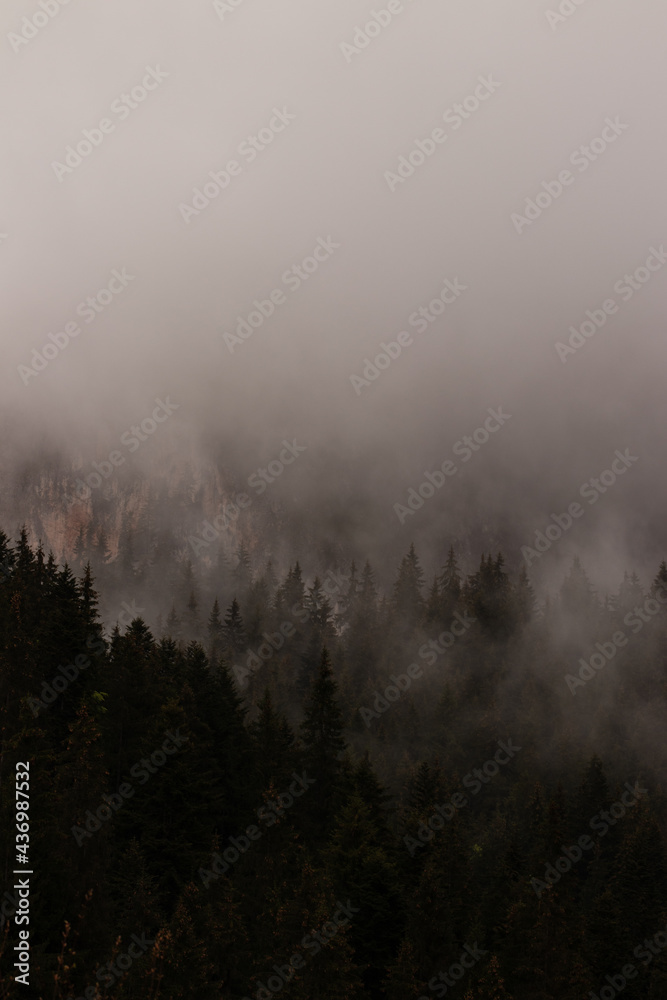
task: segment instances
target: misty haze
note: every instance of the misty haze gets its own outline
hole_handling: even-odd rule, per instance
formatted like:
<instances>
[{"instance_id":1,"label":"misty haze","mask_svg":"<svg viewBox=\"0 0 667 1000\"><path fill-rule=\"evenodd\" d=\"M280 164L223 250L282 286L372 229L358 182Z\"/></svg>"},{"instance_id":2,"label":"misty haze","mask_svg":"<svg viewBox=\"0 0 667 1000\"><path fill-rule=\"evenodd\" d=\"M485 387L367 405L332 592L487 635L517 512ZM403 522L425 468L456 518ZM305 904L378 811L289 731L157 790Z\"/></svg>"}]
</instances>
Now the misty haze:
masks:
<instances>
[{"instance_id":1,"label":"misty haze","mask_svg":"<svg viewBox=\"0 0 667 1000\"><path fill-rule=\"evenodd\" d=\"M390 0L270 5L266 0L114 0L6 0L3 11L0 249L4 306L0 460L0 678L1 751L0 997L66 1000L432 1000L662 1000L667 994L667 562L664 309L667 274L664 115L666 7L618 0Z\"/></svg>"}]
</instances>

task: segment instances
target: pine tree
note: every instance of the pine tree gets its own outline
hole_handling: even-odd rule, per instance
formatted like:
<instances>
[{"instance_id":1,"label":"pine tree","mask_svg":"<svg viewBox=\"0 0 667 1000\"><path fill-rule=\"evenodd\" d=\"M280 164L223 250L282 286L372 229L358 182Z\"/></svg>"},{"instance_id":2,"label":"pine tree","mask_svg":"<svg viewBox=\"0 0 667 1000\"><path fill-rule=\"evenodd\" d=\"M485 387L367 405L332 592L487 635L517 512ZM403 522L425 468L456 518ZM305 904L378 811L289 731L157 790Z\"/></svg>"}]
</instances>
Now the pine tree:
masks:
<instances>
[{"instance_id":1,"label":"pine tree","mask_svg":"<svg viewBox=\"0 0 667 1000\"><path fill-rule=\"evenodd\" d=\"M613 607L619 617L623 617L627 612L644 603L645 596L638 577L634 571L630 576L626 571L623 576L623 580L618 593L613 602Z\"/></svg>"},{"instance_id":2,"label":"pine tree","mask_svg":"<svg viewBox=\"0 0 667 1000\"><path fill-rule=\"evenodd\" d=\"M177 600L180 607L186 606L193 592L196 593L198 589L194 571L191 560L188 558L183 561L180 571L180 578L177 589Z\"/></svg>"},{"instance_id":3,"label":"pine tree","mask_svg":"<svg viewBox=\"0 0 667 1000\"><path fill-rule=\"evenodd\" d=\"M519 575L514 600L516 617L519 624L523 626L530 622L534 615L539 616L535 609L536 607L536 600L533 586L529 579L525 565L522 565Z\"/></svg>"},{"instance_id":4,"label":"pine tree","mask_svg":"<svg viewBox=\"0 0 667 1000\"><path fill-rule=\"evenodd\" d=\"M377 590L373 571L368 560L367 560L363 568L360 588L361 605L366 618L371 612L376 610L377 600Z\"/></svg>"},{"instance_id":5,"label":"pine tree","mask_svg":"<svg viewBox=\"0 0 667 1000\"><path fill-rule=\"evenodd\" d=\"M331 647L335 637L331 605L323 593L320 580L317 576L312 586L308 588L305 600L305 610L308 615L308 620L304 627L306 646L301 655L295 688L296 695L302 702L307 695L317 675L323 646Z\"/></svg>"},{"instance_id":6,"label":"pine tree","mask_svg":"<svg viewBox=\"0 0 667 1000\"><path fill-rule=\"evenodd\" d=\"M13 550L10 548L9 539L5 532L0 529L0 586L11 578L14 569L15 557Z\"/></svg>"},{"instance_id":7,"label":"pine tree","mask_svg":"<svg viewBox=\"0 0 667 1000\"><path fill-rule=\"evenodd\" d=\"M157 902L157 891L158 879L149 872L145 850L138 839L132 838L122 853L116 870L112 872L109 881L113 901L119 920L118 931L124 931L128 938L132 933L145 931L150 932L164 922L164 916Z\"/></svg>"},{"instance_id":8,"label":"pine tree","mask_svg":"<svg viewBox=\"0 0 667 1000\"><path fill-rule=\"evenodd\" d=\"M378 843L385 830L374 821L370 805L364 801L359 790L355 789L336 817L336 823L331 842L325 856L329 868L333 872L339 891L352 897L360 911L351 928L350 940L354 950L354 961L361 972L365 985L372 997L382 996L380 989L388 965L398 946L402 933L401 897L399 875L392 851Z\"/></svg>"},{"instance_id":9,"label":"pine tree","mask_svg":"<svg viewBox=\"0 0 667 1000\"><path fill-rule=\"evenodd\" d=\"M656 590L660 589L664 592L667 591L667 563L663 560L660 565L658 572L653 582L651 591L654 596Z\"/></svg>"},{"instance_id":10,"label":"pine tree","mask_svg":"<svg viewBox=\"0 0 667 1000\"><path fill-rule=\"evenodd\" d=\"M236 594L240 596L245 605L252 579L252 572L249 554L245 545L242 541L237 549L236 555L238 560L233 572L233 584Z\"/></svg>"},{"instance_id":11,"label":"pine tree","mask_svg":"<svg viewBox=\"0 0 667 1000\"><path fill-rule=\"evenodd\" d=\"M183 633L181 620L176 611L175 605L173 605L167 618L166 627L166 636L178 642L182 637Z\"/></svg>"},{"instance_id":12,"label":"pine tree","mask_svg":"<svg viewBox=\"0 0 667 1000\"><path fill-rule=\"evenodd\" d=\"M218 599L216 596L209 618L207 626L208 638L208 653L212 661L218 658L221 653L223 646L223 625L220 616L220 611Z\"/></svg>"},{"instance_id":13,"label":"pine tree","mask_svg":"<svg viewBox=\"0 0 667 1000\"><path fill-rule=\"evenodd\" d=\"M100 528L98 532L94 548L94 556L95 560L99 566L107 564L111 558L111 552L108 545L107 536L103 528Z\"/></svg>"},{"instance_id":14,"label":"pine tree","mask_svg":"<svg viewBox=\"0 0 667 1000\"><path fill-rule=\"evenodd\" d=\"M333 616L330 602L323 592L320 578L316 577L312 586L308 588L305 604L311 626L325 639L331 634Z\"/></svg>"},{"instance_id":15,"label":"pine tree","mask_svg":"<svg viewBox=\"0 0 667 1000\"><path fill-rule=\"evenodd\" d=\"M341 759L347 747L343 735L343 723L341 710L337 702L337 685L332 673L328 651L324 648L321 655L319 674L314 684L305 711L305 717L300 729L304 750L304 762L316 783L309 793L309 806L311 813L317 816L316 826L321 830L326 829L339 797L343 767Z\"/></svg>"},{"instance_id":16,"label":"pine tree","mask_svg":"<svg viewBox=\"0 0 667 1000\"><path fill-rule=\"evenodd\" d=\"M441 596L440 622L445 625L449 623L460 602L462 586L460 573L453 546L450 546L446 562L438 582Z\"/></svg>"},{"instance_id":17,"label":"pine tree","mask_svg":"<svg viewBox=\"0 0 667 1000\"><path fill-rule=\"evenodd\" d=\"M270 602L269 591L263 578L252 583L248 591L246 620L248 640L251 645L258 644L261 640L262 635Z\"/></svg>"},{"instance_id":18,"label":"pine tree","mask_svg":"<svg viewBox=\"0 0 667 1000\"><path fill-rule=\"evenodd\" d=\"M189 641L199 641L202 634L202 624L199 613L199 606L196 594L194 590L192 590L188 599L187 608L184 618L184 631L186 636Z\"/></svg>"},{"instance_id":19,"label":"pine tree","mask_svg":"<svg viewBox=\"0 0 667 1000\"><path fill-rule=\"evenodd\" d=\"M413 544L411 544L408 554L403 558L400 566L398 576L393 589L392 610L397 617L405 622L406 627L411 630L422 621L424 614L424 601L422 595L422 589L424 585L424 576Z\"/></svg>"},{"instance_id":20,"label":"pine tree","mask_svg":"<svg viewBox=\"0 0 667 1000\"><path fill-rule=\"evenodd\" d=\"M443 777L441 769L437 761L430 763L426 761L422 761L409 781L407 791L407 799L410 809L414 810L416 816L433 806L438 800L443 790Z\"/></svg>"},{"instance_id":21,"label":"pine tree","mask_svg":"<svg viewBox=\"0 0 667 1000\"><path fill-rule=\"evenodd\" d=\"M97 591L95 591L90 563L86 563L84 575L81 585L81 593L84 615L88 622L91 629L94 629L99 632L98 611L99 600Z\"/></svg>"},{"instance_id":22,"label":"pine tree","mask_svg":"<svg viewBox=\"0 0 667 1000\"><path fill-rule=\"evenodd\" d=\"M222 638L225 654L230 660L234 659L247 648L247 636L236 597L234 597L232 603L227 610L222 628Z\"/></svg>"},{"instance_id":23,"label":"pine tree","mask_svg":"<svg viewBox=\"0 0 667 1000\"><path fill-rule=\"evenodd\" d=\"M483 633L491 638L507 637L513 631L515 618L509 579L504 570L504 557L499 552L494 562L490 554L487 559L483 554L478 572L471 578L468 590L468 600L471 614L479 620Z\"/></svg>"},{"instance_id":24,"label":"pine tree","mask_svg":"<svg viewBox=\"0 0 667 1000\"><path fill-rule=\"evenodd\" d=\"M287 577L284 583L278 592L282 606L287 614L293 615L296 608L303 608L305 605L305 587L303 581L301 568L298 560L294 566L289 569Z\"/></svg>"},{"instance_id":25,"label":"pine tree","mask_svg":"<svg viewBox=\"0 0 667 1000\"><path fill-rule=\"evenodd\" d=\"M280 788L289 784L289 779L298 762L295 734L284 717L275 711L268 688L259 704L259 716L249 727L249 732L253 740L258 764L258 771L262 786L265 790L271 783Z\"/></svg>"},{"instance_id":26,"label":"pine tree","mask_svg":"<svg viewBox=\"0 0 667 1000\"><path fill-rule=\"evenodd\" d=\"M23 525L20 530L15 553L15 567L18 579L25 583L29 583L31 570L33 569L36 561L35 555L30 547L26 525Z\"/></svg>"},{"instance_id":27,"label":"pine tree","mask_svg":"<svg viewBox=\"0 0 667 1000\"><path fill-rule=\"evenodd\" d=\"M470 846L466 842L462 825L464 814L459 813L443 824L423 850L422 868L408 894L406 926L408 940L412 943L415 957L420 968L428 971L428 979L439 969L444 969L451 965L452 957L466 939L466 935L476 903L471 894L472 871Z\"/></svg>"},{"instance_id":28,"label":"pine tree","mask_svg":"<svg viewBox=\"0 0 667 1000\"><path fill-rule=\"evenodd\" d=\"M441 609L441 596L437 576L434 576L430 590L426 606L425 620L428 625L436 625L440 623Z\"/></svg>"},{"instance_id":29,"label":"pine tree","mask_svg":"<svg viewBox=\"0 0 667 1000\"><path fill-rule=\"evenodd\" d=\"M83 524L79 530L75 543L73 553L73 560L77 566L81 566L86 554L86 534Z\"/></svg>"},{"instance_id":30,"label":"pine tree","mask_svg":"<svg viewBox=\"0 0 667 1000\"><path fill-rule=\"evenodd\" d=\"M415 946L410 936L406 935L400 945L397 957L388 967L387 978L385 987L387 1000L417 1000L419 994L424 995L427 988L426 983L431 971L430 965L427 971L422 962L418 961Z\"/></svg>"},{"instance_id":31,"label":"pine tree","mask_svg":"<svg viewBox=\"0 0 667 1000\"><path fill-rule=\"evenodd\" d=\"M353 774L354 786L364 802L369 807L371 817L376 827L378 841L386 846L394 843L394 836L390 831L388 821L392 796L388 793L379 780L371 764L369 753L367 749L363 756L354 769Z\"/></svg>"},{"instance_id":32,"label":"pine tree","mask_svg":"<svg viewBox=\"0 0 667 1000\"><path fill-rule=\"evenodd\" d=\"M505 981L501 974L497 955L493 954L489 960L488 966L484 972L477 988L476 996L478 1000L513 1000L513 996L509 993L505 987ZM470 995L472 998L472 990Z\"/></svg>"},{"instance_id":33,"label":"pine tree","mask_svg":"<svg viewBox=\"0 0 667 1000\"><path fill-rule=\"evenodd\" d=\"M271 602L278 586L278 580L273 565L272 559L269 558L264 573L263 580L267 589L269 603Z\"/></svg>"},{"instance_id":34,"label":"pine tree","mask_svg":"<svg viewBox=\"0 0 667 1000\"><path fill-rule=\"evenodd\" d=\"M340 609L343 610L348 618L353 614L356 608L357 600L362 588L362 583L357 574L356 562L352 561L346 588L344 592L337 595L337 602Z\"/></svg>"},{"instance_id":35,"label":"pine tree","mask_svg":"<svg viewBox=\"0 0 667 1000\"><path fill-rule=\"evenodd\" d=\"M599 608L596 596L587 575L582 567L578 556L575 556L570 570L560 589L560 603L562 611L574 619L589 621L591 616L597 614Z\"/></svg>"}]
</instances>

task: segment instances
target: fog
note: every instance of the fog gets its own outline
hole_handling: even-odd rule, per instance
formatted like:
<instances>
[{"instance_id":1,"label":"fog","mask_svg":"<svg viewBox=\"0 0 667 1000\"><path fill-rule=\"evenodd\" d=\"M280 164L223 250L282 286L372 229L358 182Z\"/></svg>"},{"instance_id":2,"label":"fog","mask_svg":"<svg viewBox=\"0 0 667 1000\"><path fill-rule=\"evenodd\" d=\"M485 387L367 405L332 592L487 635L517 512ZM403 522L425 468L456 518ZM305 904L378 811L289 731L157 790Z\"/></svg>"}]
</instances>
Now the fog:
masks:
<instances>
[{"instance_id":1,"label":"fog","mask_svg":"<svg viewBox=\"0 0 667 1000\"><path fill-rule=\"evenodd\" d=\"M521 550L576 501L584 512L549 550L530 561L529 573L540 586L553 587L579 552L598 589L616 588L625 568L649 581L667 550L664 516L664 326L666 213L663 127L667 10L657 2L631 6L616 0L558 3L466 0L272 5L262 0L185 4L164 0L69 3L27 25L40 6L7 0L0 15L3 35L0 245L4 304L2 393L2 523L13 533L22 514L12 482L26 464L38 475L52 453L73 476L119 449L148 480L175 461L216 469L233 494L294 441L306 450L266 488L262 503L281 503L295 535L307 529L356 553L393 563L414 539L429 568L439 565L451 540L476 561L482 548L502 549L512 571L526 561ZM396 508L449 458L457 469L419 508L399 516ZM617 450L634 458L592 504L581 497L581 485L612 467ZM176 404L172 414L132 450L122 436L151 417L158 399ZM500 409L510 417L463 461L464 441ZM414 315L438 298L448 279L449 290L424 322Z\"/></svg>"}]
</instances>

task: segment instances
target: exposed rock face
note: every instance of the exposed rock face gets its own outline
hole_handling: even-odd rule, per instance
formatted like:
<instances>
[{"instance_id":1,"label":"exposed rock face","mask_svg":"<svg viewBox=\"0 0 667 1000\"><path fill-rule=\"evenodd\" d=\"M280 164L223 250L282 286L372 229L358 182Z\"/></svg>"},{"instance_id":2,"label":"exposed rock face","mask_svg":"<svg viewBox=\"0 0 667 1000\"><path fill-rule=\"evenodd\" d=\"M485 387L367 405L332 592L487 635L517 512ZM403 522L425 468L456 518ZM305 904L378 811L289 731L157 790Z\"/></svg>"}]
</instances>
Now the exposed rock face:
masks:
<instances>
[{"instance_id":1,"label":"exposed rock face","mask_svg":"<svg viewBox=\"0 0 667 1000\"><path fill-rule=\"evenodd\" d=\"M243 488L229 485L232 477L211 463L199 463L162 455L150 468L140 470L129 463L109 474L107 480L78 462L67 470L52 468L38 470L25 467L12 477L6 473L0 488L0 525L13 537L24 522L33 543L40 541L47 552L52 551L59 562L72 561L83 539L88 549L93 549L103 532L110 561L117 560L122 545L132 536L140 549L148 546L149 538L160 535L185 552L190 536L201 536L205 520L212 522ZM257 548L261 531L278 511L278 507L254 498L252 504L236 518L231 518L216 539L228 553L233 552L242 539L250 551Z\"/></svg>"}]
</instances>

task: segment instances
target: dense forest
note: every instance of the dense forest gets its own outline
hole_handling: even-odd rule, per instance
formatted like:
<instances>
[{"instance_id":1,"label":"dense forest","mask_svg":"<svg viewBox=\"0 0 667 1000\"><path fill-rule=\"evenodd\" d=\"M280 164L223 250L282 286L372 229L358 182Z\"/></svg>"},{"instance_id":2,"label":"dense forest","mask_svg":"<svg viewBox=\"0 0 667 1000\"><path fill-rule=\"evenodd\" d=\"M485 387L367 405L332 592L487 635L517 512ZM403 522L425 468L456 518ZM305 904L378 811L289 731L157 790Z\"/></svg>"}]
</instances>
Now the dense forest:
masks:
<instances>
[{"instance_id":1,"label":"dense forest","mask_svg":"<svg viewBox=\"0 0 667 1000\"><path fill-rule=\"evenodd\" d=\"M169 585L173 600L154 621L126 602L124 619L108 630L99 612L107 590L125 584L140 604L142 580L129 550L111 562L102 537L92 555L79 548L70 565L60 566L22 531L15 543L0 531L0 660L2 868L1 997L228 1000L407 1000L451 996L466 1000L607 1000L622 991L627 999L663 1000L667 993L667 883L664 722L667 705L667 566L663 561L646 589L634 573L626 573L613 594L595 594L584 567L575 559L558 593L539 603L526 572L507 573L502 554L484 554L476 567L462 567L453 548L444 546L440 573L426 581L414 546L403 557L392 586L382 593L371 565L323 565L320 577L305 578L297 560L280 576L271 564L254 566L243 544L226 567L212 566L204 585L185 558ZM30 988L16 983L15 784L17 762L30 762Z\"/></svg>"}]
</instances>

